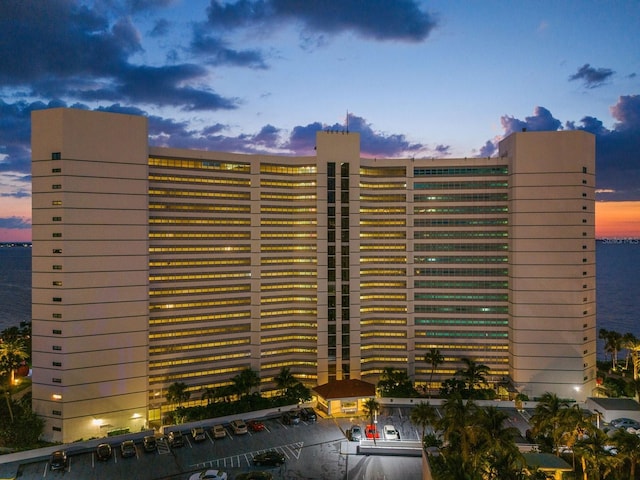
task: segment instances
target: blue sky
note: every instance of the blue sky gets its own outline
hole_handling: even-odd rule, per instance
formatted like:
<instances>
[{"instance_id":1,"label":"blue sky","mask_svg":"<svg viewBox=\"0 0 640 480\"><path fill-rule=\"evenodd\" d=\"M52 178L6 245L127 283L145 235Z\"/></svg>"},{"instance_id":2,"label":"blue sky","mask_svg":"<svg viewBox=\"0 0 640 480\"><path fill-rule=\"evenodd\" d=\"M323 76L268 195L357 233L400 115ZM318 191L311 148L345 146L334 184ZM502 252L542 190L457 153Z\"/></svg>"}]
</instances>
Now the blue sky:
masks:
<instances>
[{"instance_id":1,"label":"blue sky","mask_svg":"<svg viewBox=\"0 0 640 480\"><path fill-rule=\"evenodd\" d=\"M320 128L343 128L349 111L349 130L361 132L363 156L461 157L494 154L497 140L524 127L533 130L584 129L597 135L598 200L640 202L640 1L585 1L257 0L0 0L0 241L15 240L30 231L30 111L59 106L143 114L149 117L151 145L292 155L312 153L315 133Z\"/></svg>"}]
</instances>

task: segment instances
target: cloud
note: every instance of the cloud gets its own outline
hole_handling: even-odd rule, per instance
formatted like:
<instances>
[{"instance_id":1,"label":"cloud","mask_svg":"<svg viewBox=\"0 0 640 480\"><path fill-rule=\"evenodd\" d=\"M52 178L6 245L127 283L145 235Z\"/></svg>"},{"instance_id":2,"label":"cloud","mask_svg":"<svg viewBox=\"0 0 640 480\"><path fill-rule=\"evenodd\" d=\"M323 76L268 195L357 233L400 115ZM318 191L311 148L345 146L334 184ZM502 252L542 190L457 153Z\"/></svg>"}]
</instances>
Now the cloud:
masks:
<instances>
[{"instance_id":1,"label":"cloud","mask_svg":"<svg viewBox=\"0 0 640 480\"><path fill-rule=\"evenodd\" d=\"M597 183L599 188L616 190L614 194L607 195L606 199L615 200L640 200L640 95L619 96L617 103L610 108L612 116L617 121L611 130L603 129L596 133ZM587 129L593 120L583 121L581 129Z\"/></svg>"},{"instance_id":2,"label":"cloud","mask_svg":"<svg viewBox=\"0 0 640 480\"><path fill-rule=\"evenodd\" d=\"M448 153L449 146L439 145L434 149L419 143L411 143L403 134L388 134L374 130L371 124L361 117L349 112L348 123L348 131L360 133L361 152L363 156L375 157L428 156L442 156ZM304 126L296 126L292 131L287 146L290 150L310 154L315 146L315 133L321 130L346 131L346 124L337 124L330 125L314 122Z\"/></svg>"},{"instance_id":3,"label":"cloud","mask_svg":"<svg viewBox=\"0 0 640 480\"><path fill-rule=\"evenodd\" d=\"M129 17L121 17L111 21L107 14L67 0L22 0L3 7L3 15L0 19L0 87L30 88L30 95L42 98L62 98L86 101L126 102L164 106L174 106L187 111L229 109L237 108L237 99L224 97L204 85L210 72L203 66L189 63L161 66L134 65L128 61L131 56L142 51L140 35ZM245 64L250 62L250 52L237 52L221 49L215 58L215 64ZM144 9L167 5L168 1L146 1L129 2L129 8Z\"/></svg>"},{"instance_id":4,"label":"cloud","mask_svg":"<svg viewBox=\"0 0 640 480\"><path fill-rule=\"evenodd\" d=\"M213 65L247 66L247 67L264 69L266 66L265 60L260 52L256 50L248 50L240 51L229 48L226 42L220 38L212 36L205 32L201 26L194 29L194 35L191 44L192 52L199 55L204 55L208 64Z\"/></svg>"},{"instance_id":5,"label":"cloud","mask_svg":"<svg viewBox=\"0 0 640 480\"><path fill-rule=\"evenodd\" d=\"M17 85L48 79L52 77L62 79L78 76L110 76L122 66L129 55L140 50L139 38L129 20L121 19L111 29L107 18L86 7L64 0L24 0L5 3L0 21L0 44L4 46L0 51L0 85Z\"/></svg>"},{"instance_id":6,"label":"cloud","mask_svg":"<svg viewBox=\"0 0 640 480\"><path fill-rule=\"evenodd\" d=\"M534 110L534 115L526 117L524 121L516 119L510 116L501 116L501 124L505 132L504 135L508 135L514 132L518 132L524 129L531 131L554 131L560 129L562 125L561 120L555 119L549 110L538 105Z\"/></svg>"},{"instance_id":7,"label":"cloud","mask_svg":"<svg viewBox=\"0 0 640 480\"><path fill-rule=\"evenodd\" d=\"M158 19L155 23L153 27L149 32L150 37L163 37L169 32L171 25L169 21L165 19Z\"/></svg>"},{"instance_id":8,"label":"cloud","mask_svg":"<svg viewBox=\"0 0 640 480\"><path fill-rule=\"evenodd\" d=\"M418 2L411 0L369 0L365 3L359 0L237 0L231 3L212 0L208 9L208 20L211 27L231 29L256 25L262 25L267 22L299 22L305 30L320 33L334 33L352 32L365 38L380 41L393 41L420 42L426 39L436 26L437 22L434 16L421 9Z\"/></svg>"},{"instance_id":9,"label":"cloud","mask_svg":"<svg viewBox=\"0 0 640 480\"><path fill-rule=\"evenodd\" d=\"M602 86L615 72L613 70L606 68L595 68L590 66L590 64L585 64L579 68L577 72L569 77L569 81L582 80L585 87L590 89Z\"/></svg>"},{"instance_id":10,"label":"cloud","mask_svg":"<svg viewBox=\"0 0 640 480\"><path fill-rule=\"evenodd\" d=\"M125 4L129 11L133 13L146 11L150 10L154 10L161 7L167 7L176 0L126 0Z\"/></svg>"},{"instance_id":11,"label":"cloud","mask_svg":"<svg viewBox=\"0 0 640 480\"><path fill-rule=\"evenodd\" d=\"M497 153L497 142L489 140L479 149L478 157L490 157Z\"/></svg>"},{"instance_id":12,"label":"cloud","mask_svg":"<svg viewBox=\"0 0 640 480\"><path fill-rule=\"evenodd\" d=\"M615 127L616 130L621 131L625 131L640 132L640 95L619 96L618 103L610 108L612 115L618 122Z\"/></svg>"},{"instance_id":13,"label":"cloud","mask_svg":"<svg viewBox=\"0 0 640 480\"><path fill-rule=\"evenodd\" d=\"M554 118L550 111L543 107L536 107L534 114L522 120L506 115L500 118L504 134L486 142L479 150L481 156L493 155L497 150L498 142L511 133L521 131L524 127L529 131L581 130L591 133L596 137L596 177L598 197L604 196L608 200L640 200L640 95L619 96L615 105L610 107L611 116L617 121L612 129L606 128L601 120L592 116L586 116L578 121L566 121L563 127L560 120Z\"/></svg>"},{"instance_id":14,"label":"cloud","mask_svg":"<svg viewBox=\"0 0 640 480\"><path fill-rule=\"evenodd\" d=\"M22 217L10 216L12 217L0 217L0 229L31 229L31 223L30 219Z\"/></svg>"},{"instance_id":15,"label":"cloud","mask_svg":"<svg viewBox=\"0 0 640 480\"><path fill-rule=\"evenodd\" d=\"M66 106L65 102L53 101L48 103L36 102L29 103L22 101L10 104L0 99L0 172L16 172L30 175L31 170L30 147L31 123L31 111L58 106Z\"/></svg>"}]
</instances>

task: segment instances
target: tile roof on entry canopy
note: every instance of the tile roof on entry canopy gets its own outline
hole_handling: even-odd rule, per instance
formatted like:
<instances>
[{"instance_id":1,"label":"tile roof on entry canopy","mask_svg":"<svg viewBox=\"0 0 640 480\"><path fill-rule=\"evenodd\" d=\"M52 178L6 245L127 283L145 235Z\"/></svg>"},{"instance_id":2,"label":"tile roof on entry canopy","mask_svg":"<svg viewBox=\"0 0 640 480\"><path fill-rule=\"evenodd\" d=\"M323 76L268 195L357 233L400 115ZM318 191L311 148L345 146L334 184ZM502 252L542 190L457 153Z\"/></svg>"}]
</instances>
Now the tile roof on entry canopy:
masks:
<instances>
[{"instance_id":1,"label":"tile roof on entry canopy","mask_svg":"<svg viewBox=\"0 0 640 480\"><path fill-rule=\"evenodd\" d=\"M313 388L314 391L321 397L327 400L349 398L356 398L371 397L375 396L375 385L356 379L348 379L332 381L327 383Z\"/></svg>"}]
</instances>

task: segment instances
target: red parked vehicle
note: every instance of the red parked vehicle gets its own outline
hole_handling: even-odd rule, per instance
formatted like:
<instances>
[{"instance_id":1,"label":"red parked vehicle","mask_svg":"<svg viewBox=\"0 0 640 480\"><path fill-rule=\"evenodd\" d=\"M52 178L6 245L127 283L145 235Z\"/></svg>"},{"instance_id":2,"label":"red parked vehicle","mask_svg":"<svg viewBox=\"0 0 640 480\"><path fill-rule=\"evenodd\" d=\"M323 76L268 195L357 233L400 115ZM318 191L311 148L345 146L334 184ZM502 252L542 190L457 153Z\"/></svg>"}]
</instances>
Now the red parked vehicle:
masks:
<instances>
[{"instance_id":1,"label":"red parked vehicle","mask_svg":"<svg viewBox=\"0 0 640 480\"><path fill-rule=\"evenodd\" d=\"M253 432L257 432L265 430L265 426L262 422L255 420L250 420L246 422L248 429L252 431Z\"/></svg>"},{"instance_id":2,"label":"red parked vehicle","mask_svg":"<svg viewBox=\"0 0 640 480\"><path fill-rule=\"evenodd\" d=\"M365 429L365 437L368 439L378 439L380 438L380 434L375 425L367 425Z\"/></svg>"}]
</instances>

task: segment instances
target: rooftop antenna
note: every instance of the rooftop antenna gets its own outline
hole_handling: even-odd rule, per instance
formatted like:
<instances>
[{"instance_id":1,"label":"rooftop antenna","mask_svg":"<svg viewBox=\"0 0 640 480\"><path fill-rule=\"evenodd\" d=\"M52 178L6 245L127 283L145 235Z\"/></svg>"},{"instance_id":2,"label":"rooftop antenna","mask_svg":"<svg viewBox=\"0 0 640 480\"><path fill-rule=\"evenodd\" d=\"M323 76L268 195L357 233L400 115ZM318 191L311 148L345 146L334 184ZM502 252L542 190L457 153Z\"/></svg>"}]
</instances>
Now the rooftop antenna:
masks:
<instances>
[{"instance_id":1,"label":"rooftop antenna","mask_svg":"<svg viewBox=\"0 0 640 480\"><path fill-rule=\"evenodd\" d=\"M349 133L349 113L347 108L346 115L346 132Z\"/></svg>"}]
</instances>

